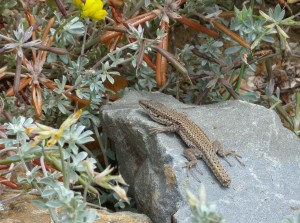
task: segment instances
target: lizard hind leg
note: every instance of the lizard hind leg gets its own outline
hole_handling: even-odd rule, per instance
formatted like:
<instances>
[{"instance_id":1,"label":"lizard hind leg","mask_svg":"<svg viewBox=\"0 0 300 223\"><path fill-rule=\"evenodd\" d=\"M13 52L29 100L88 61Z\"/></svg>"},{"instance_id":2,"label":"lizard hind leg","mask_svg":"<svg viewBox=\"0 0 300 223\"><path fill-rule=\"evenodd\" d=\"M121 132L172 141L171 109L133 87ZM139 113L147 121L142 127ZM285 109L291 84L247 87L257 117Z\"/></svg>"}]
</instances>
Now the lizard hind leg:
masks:
<instances>
[{"instance_id":1,"label":"lizard hind leg","mask_svg":"<svg viewBox=\"0 0 300 223\"><path fill-rule=\"evenodd\" d=\"M242 157L234 151L233 150L229 151L225 151L225 150L221 144L219 140L216 140L212 143L214 152L224 159L229 165L230 166L232 166L226 157L228 156L232 156L241 164L239 165L245 166L245 164L240 160Z\"/></svg>"},{"instance_id":2,"label":"lizard hind leg","mask_svg":"<svg viewBox=\"0 0 300 223\"><path fill-rule=\"evenodd\" d=\"M197 158L201 158L202 156L201 152L199 150L192 148L187 148L183 150L183 156L190 162L186 162L186 165L182 167L188 169L190 169L192 172L191 168L197 164ZM199 182L201 182L199 178L191 172L192 176ZM203 172L198 168L197 167L198 172L202 175L203 175Z\"/></svg>"},{"instance_id":3,"label":"lizard hind leg","mask_svg":"<svg viewBox=\"0 0 300 223\"><path fill-rule=\"evenodd\" d=\"M193 148L187 148L183 150L183 156L190 162L186 162L186 165L183 167L186 168L190 169L197 164L197 158L202 158L202 154L200 150ZM200 169L200 173L203 174L201 170Z\"/></svg>"}]
</instances>

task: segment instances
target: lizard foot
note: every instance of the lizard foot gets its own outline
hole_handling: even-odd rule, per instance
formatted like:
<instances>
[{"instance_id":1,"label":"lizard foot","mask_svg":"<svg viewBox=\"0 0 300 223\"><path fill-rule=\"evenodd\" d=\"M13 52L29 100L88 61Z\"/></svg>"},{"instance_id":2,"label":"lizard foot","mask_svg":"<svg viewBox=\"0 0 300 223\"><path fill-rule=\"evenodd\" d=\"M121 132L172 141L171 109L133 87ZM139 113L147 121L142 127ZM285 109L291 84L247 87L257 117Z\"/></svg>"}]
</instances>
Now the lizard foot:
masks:
<instances>
[{"instance_id":1,"label":"lizard foot","mask_svg":"<svg viewBox=\"0 0 300 223\"><path fill-rule=\"evenodd\" d=\"M190 161L192 162L186 162L186 165L181 168L185 168L191 171L192 178L193 176L196 180L197 181L200 183L201 183L201 181L197 176L193 170L194 169L191 169L197 162L198 161L194 162ZM199 169L197 167L197 171L202 175L203 175L203 172ZM186 173L188 178L189 176L188 172L189 172L188 170Z\"/></svg>"},{"instance_id":2,"label":"lizard foot","mask_svg":"<svg viewBox=\"0 0 300 223\"><path fill-rule=\"evenodd\" d=\"M241 160L242 157L234 151L229 151L224 154L224 155L225 162L226 160L228 162L230 166L231 166L229 162L227 160L226 158L225 160L225 157L229 156L233 156L240 164L240 165L245 166L245 165Z\"/></svg>"},{"instance_id":3,"label":"lizard foot","mask_svg":"<svg viewBox=\"0 0 300 223\"><path fill-rule=\"evenodd\" d=\"M186 164L183 168L191 169L191 168L197 164L197 160L193 160L189 162L184 163Z\"/></svg>"}]
</instances>

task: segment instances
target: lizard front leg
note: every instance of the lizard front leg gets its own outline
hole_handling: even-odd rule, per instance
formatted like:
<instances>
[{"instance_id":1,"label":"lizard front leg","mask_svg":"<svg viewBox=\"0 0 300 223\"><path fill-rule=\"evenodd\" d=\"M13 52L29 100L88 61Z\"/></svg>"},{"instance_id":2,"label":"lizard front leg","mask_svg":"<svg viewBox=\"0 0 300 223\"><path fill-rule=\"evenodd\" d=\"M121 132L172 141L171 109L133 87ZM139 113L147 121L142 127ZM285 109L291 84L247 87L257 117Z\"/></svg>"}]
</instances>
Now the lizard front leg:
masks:
<instances>
[{"instance_id":1,"label":"lizard front leg","mask_svg":"<svg viewBox=\"0 0 300 223\"><path fill-rule=\"evenodd\" d=\"M162 127L155 127L150 129L150 134L156 133L169 132L178 132L179 128L179 126L175 124L171 124L173 125L170 125Z\"/></svg>"}]
</instances>

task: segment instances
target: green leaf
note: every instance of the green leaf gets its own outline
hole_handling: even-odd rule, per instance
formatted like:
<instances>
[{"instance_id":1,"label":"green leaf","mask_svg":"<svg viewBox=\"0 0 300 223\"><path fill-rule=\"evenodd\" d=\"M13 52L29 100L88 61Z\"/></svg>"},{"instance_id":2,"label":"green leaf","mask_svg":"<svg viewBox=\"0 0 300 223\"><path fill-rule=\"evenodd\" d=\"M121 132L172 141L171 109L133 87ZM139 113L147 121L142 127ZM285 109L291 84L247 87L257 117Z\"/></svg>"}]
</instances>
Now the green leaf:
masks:
<instances>
[{"instance_id":1,"label":"green leaf","mask_svg":"<svg viewBox=\"0 0 300 223\"><path fill-rule=\"evenodd\" d=\"M261 39L266 42L273 43L275 42L274 38L270 36L265 36Z\"/></svg>"},{"instance_id":2,"label":"green leaf","mask_svg":"<svg viewBox=\"0 0 300 223\"><path fill-rule=\"evenodd\" d=\"M216 41L211 45L214 47L219 47L223 46L223 42L221 41Z\"/></svg>"},{"instance_id":3,"label":"green leaf","mask_svg":"<svg viewBox=\"0 0 300 223\"><path fill-rule=\"evenodd\" d=\"M42 193L42 197L48 197L54 195L56 192L52 189L45 189Z\"/></svg>"},{"instance_id":4,"label":"green leaf","mask_svg":"<svg viewBox=\"0 0 300 223\"><path fill-rule=\"evenodd\" d=\"M108 80L111 84L114 84L114 79L109 75L106 76Z\"/></svg>"},{"instance_id":5,"label":"green leaf","mask_svg":"<svg viewBox=\"0 0 300 223\"><path fill-rule=\"evenodd\" d=\"M76 78L75 85L77 85L82 82L83 79L81 75L80 75Z\"/></svg>"},{"instance_id":6,"label":"green leaf","mask_svg":"<svg viewBox=\"0 0 300 223\"><path fill-rule=\"evenodd\" d=\"M280 24L283 25L291 26L300 25L300 22L298 22L292 19L294 19L294 16L290 16L292 17L289 17L281 21Z\"/></svg>"},{"instance_id":7,"label":"green leaf","mask_svg":"<svg viewBox=\"0 0 300 223\"><path fill-rule=\"evenodd\" d=\"M48 207L43 201L39 200L30 200L31 203L36 206L40 208L48 208Z\"/></svg>"},{"instance_id":8,"label":"green leaf","mask_svg":"<svg viewBox=\"0 0 300 223\"><path fill-rule=\"evenodd\" d=\"M232 54L237 52L241 50L242 47L240 46L233 46L231 47L230 47L225 50L225 54Z\"/></svg>"},{"instance_id":9,"label":"green leaf","mask_svg":"<svg viewBox=\"0 0 300 223\"><path fill-rule=\"evenodd\" d=\"M268 15L262 11L260 9L259 12L261 15L262 16L267 20L269 21L273 21L274 22L273 18ZM270 14L270 13L269 12L269 14Z\"/></svg>"},{"instance_id":10,"label":"green leaf","mask_svg":"<svg viewBox=\"0 0 300 223\"><path fill-rule=\"evenodd\" d=\"M277 21L280 21L284 16L285 12L283 9L281 12L281 8L279 4L277 4L274 10L274 12L272 18L273 18ZM283 11L283 16L282 14Z\"/></svg>"},{"instance_id":11,"label":"green leaf","mask_svg":"<svg viewBox=\"0 0 300 223\"><path fill-rule=\"evenodd\" d=\"M19 161L20 160L20 156L18 155L12 155L8 157L7 160L12 161Z\"/></svg>"},{"instance_id":12,"label":"green leaf","mask_svg":"<svg viewBox=\"0 0 300 223\"><path fill-rule=\"evenodd\" d=\"M83 35L85 30L84 28L84 24L80 21L79 17L76 17L72 19L69 23L64 26L64 29L68 31L69 33L77 35Z\"/></svg>"},{"instance_id":13,"label":"green leaf","mask_svg":"<svg viewBox=\"0 0 300 223\"><path fill-rule=\"evenodd\" d=\"M47 58L47 62L50 63L55 62L57 59L57 54L55 54L51 52L50 51Z\"/></svg>"},{"instance_id":14,"label":"green leaf","mask_svg":"<svg viewBox=\"0 0 300 223\"><path fill-rule=\"evenodd\" d=\"M244 100L249 102L253 102L257 101L260 97L260 95L256 92L247 92L245 93L240 95L243 100L244 98Z\"/></svg>"},{"instance_id":15,"label":"green leaf","mask_svg":"<svg viewBox=\"0 0 300 223\"><path fill-rule=\"evenodd\" d=\"M78 163L82 161L86 158L88 154L85 152L81 152L79 153L78 153L75 159L76 159L76 163L77 161Z\"/></svg>"},{"instance_id":16,"label":"green leaf","mask_svg":"<svg viewBox=\"0 0 300 223\"><path fill-rule=\"evenodd\" d=\"M65 64L69 64L68 63L69 60L67 55L58 55L58 56Z\"/></svg>"},{"instance_id":17,"label":"green leaf","mask_svg":"<svg viewBox=\"0 0 300 223\"><path fill-rule=\"evenodd\" d=\"M55 183L54 183L52 178L50 177L45 177L43 178L38 182L52 187L55 187Z\"/></svg>"},{"instance_id":18,"label":"green leaf","mask_svg":"<svg viewBox=\"0 0 300 223\"><path fill-rule=\"evenodd\" d=\"M279 15L277 19L277 21L281 21L284 17L285 13L285 10L282 10Z\"/></svg>"},{"instance_id":19,"label":"green leaf","mask_svg":"<svg viewBox=\"0 0 300 223\"><path fill-rule=\"evenodd\" d=\"M67 114L68 111L67 110L63 104L62 103L58 103L57 106L60 111L64 114Z\"/></svg>"},{"instance_id":20,"label":"green leaf","mask_svg":"<svg viewBox=\"0 0 300 223\"><path fill-rule=\"evenodd\" d=\"M46 201L46 206L52 208L59 208L63 206L63 203L61 201L57 200L51 200L47 202Z\"/></svg>"},{"instance_id":21,"label":"green leaf","mask_svg":"<svg viewBox=\"0 0 300 223\"><path fill-rule=\"evenodd\" d=\"M278 31L278 32L280 35L281 36L285 39L290 37L283 31L285 30L282 30L280 26L276 25L276 27Z\"/></svg>"}]
</instances>

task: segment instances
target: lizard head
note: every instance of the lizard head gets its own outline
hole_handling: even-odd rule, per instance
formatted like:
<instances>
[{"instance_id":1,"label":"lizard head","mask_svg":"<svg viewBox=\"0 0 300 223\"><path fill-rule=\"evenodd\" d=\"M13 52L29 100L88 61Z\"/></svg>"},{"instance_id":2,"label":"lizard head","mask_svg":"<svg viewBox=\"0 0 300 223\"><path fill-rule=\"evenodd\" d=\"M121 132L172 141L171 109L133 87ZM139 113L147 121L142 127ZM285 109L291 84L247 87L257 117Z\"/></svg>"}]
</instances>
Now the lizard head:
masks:
<instances>
[{"instance_id":1,"label":"lizard head","mask_svg":"<svg viewBox=\"0 0 300 223\"><path fill-rule=\"evenodd\" d=\"M166 106L154 100L140 100L139 103L140 105L147 113L153 120L157 122L165 125L169 125L173 124L174 121L173 118L174 115L178 114L174 109L166 107Z\"/></svg>"}]
</instances>

